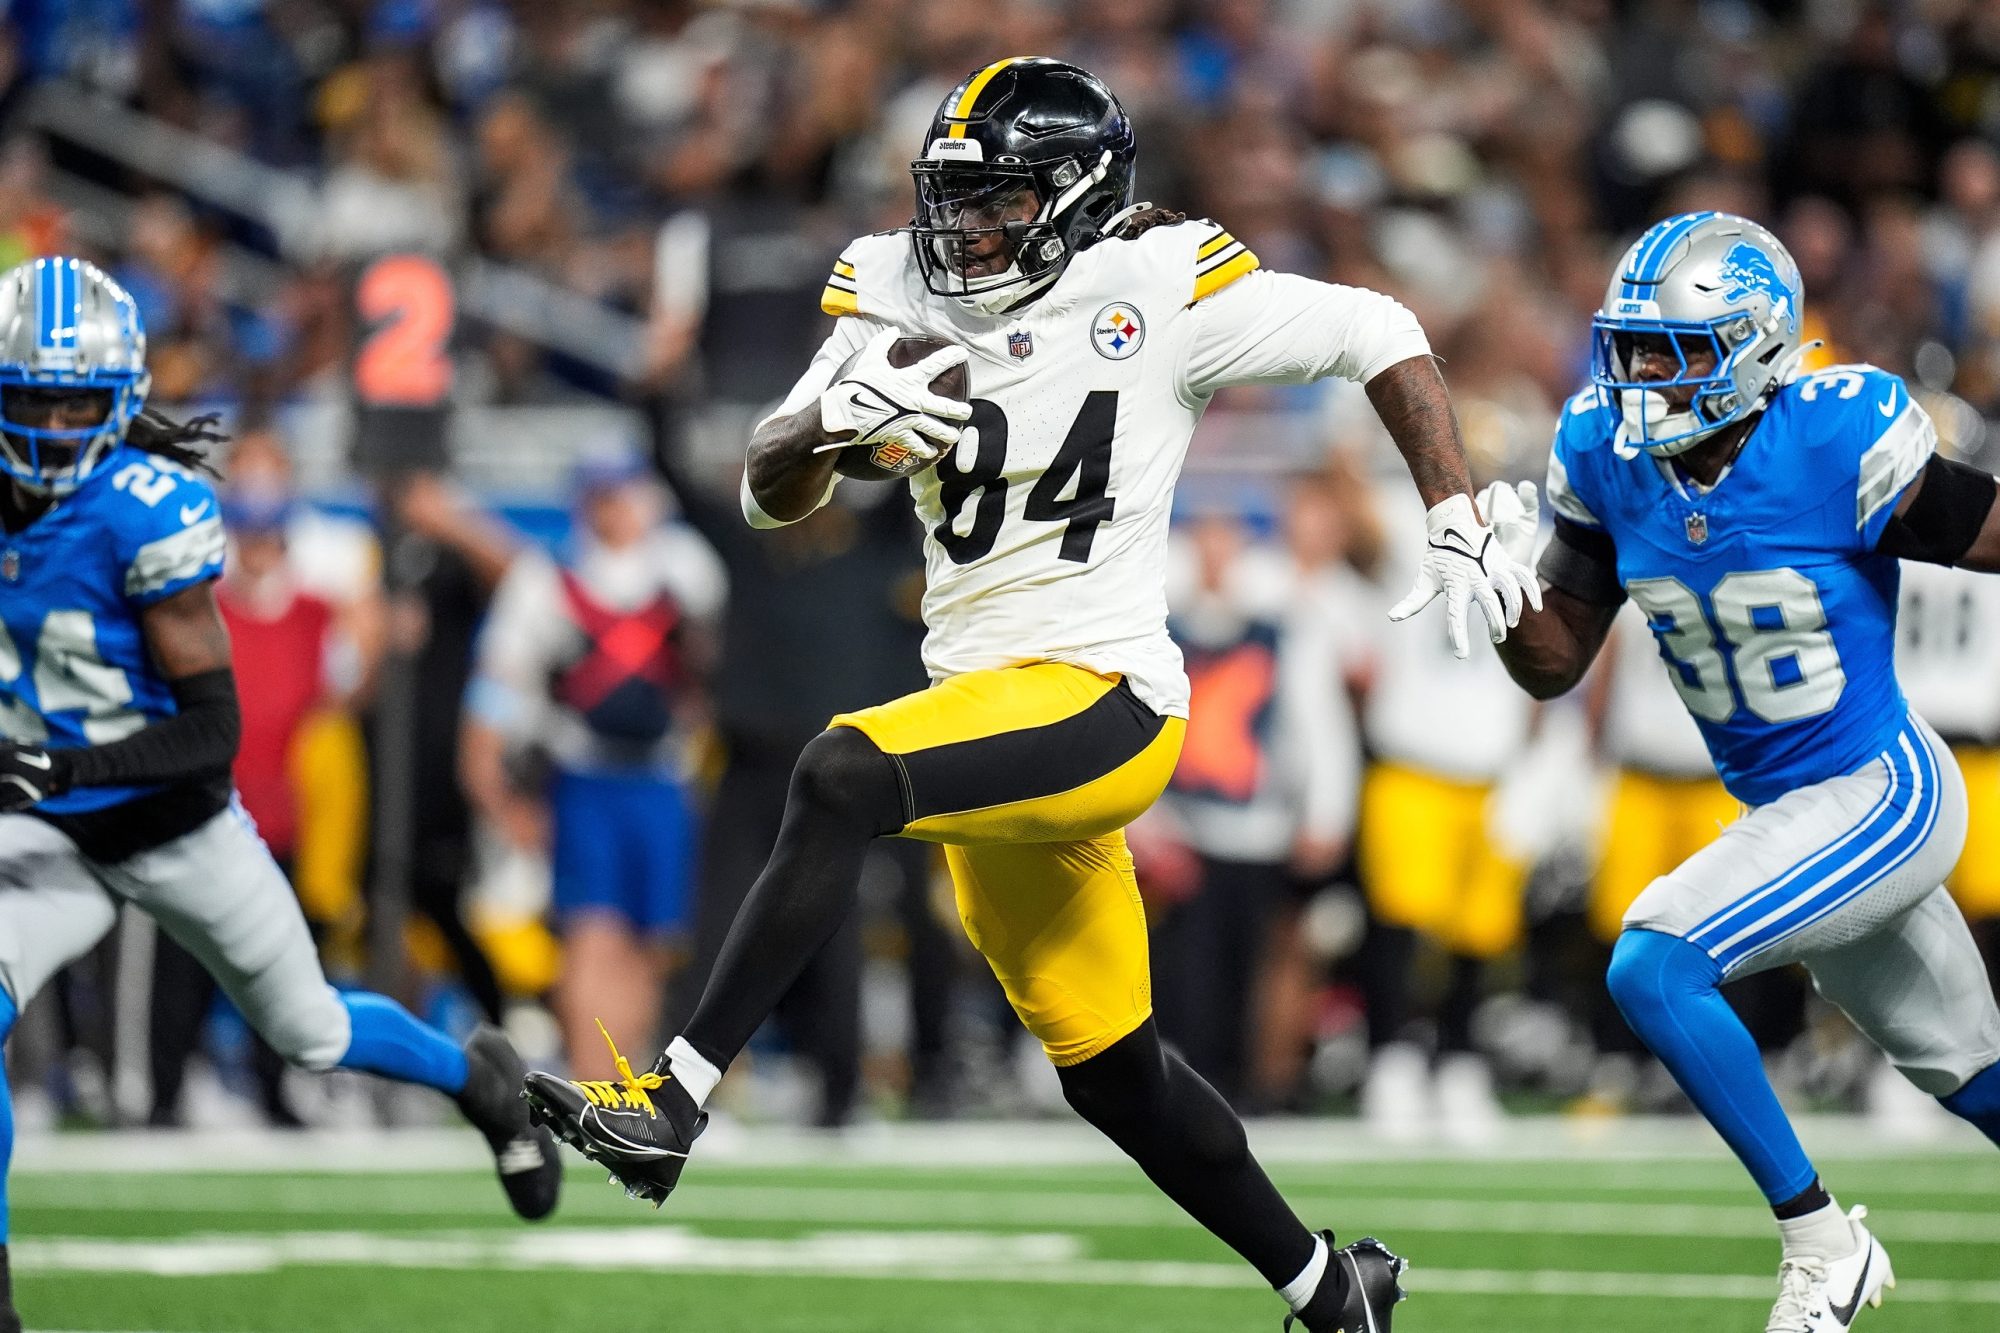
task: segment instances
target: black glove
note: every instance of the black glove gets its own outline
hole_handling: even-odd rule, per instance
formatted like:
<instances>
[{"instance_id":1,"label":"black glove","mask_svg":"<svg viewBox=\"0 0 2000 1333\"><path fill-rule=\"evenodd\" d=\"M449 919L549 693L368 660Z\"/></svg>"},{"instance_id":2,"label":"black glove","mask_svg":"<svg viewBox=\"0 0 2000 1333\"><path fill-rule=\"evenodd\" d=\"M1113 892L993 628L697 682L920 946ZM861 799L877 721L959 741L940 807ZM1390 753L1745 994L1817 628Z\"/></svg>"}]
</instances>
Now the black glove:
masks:
<instances>
[{"instance_id":1,"label":"black glove","mask_svg":"<svg viewBox=\"0 0 2000 1333\"><path fill-rule=\"evenodd\" d=\"M69 766L66 756L37 746L0 741L0 813L23 810L69 790Z\"/></svg>"}]
</instances>

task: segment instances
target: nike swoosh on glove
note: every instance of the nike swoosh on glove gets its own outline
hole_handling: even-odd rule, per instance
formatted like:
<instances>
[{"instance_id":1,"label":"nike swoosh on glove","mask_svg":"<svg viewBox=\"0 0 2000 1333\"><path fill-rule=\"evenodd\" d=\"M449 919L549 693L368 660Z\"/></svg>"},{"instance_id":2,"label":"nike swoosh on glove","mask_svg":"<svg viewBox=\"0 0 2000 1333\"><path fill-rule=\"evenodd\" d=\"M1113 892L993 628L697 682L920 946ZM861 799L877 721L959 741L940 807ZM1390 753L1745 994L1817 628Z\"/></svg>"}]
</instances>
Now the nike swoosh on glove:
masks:
<instances>
[{"instance_id":1,"label":"nike swoosh on glove","mask_svg":"<svg viewBox=\"0 0 2000 1333\"><path fill-rule=\"evenodd\" d=\"M40 747L0 742L0 813L20 811L68 790L67 766L59 757Z\"/></svg>"},{"instance_id":2,"label":"nike swoosh on glove","mask_svg":"<svg viewBox=\"0 0 2000 1333\"><path fill-rule=\"evenodd\" d=\"M934 393L929 386L938 375L967 361L969 354L964 347L946 347L907 367L897 368L888 361L888 349L904 335L893 328L880 332L863 347L846 373L823 392L819 400L822 429L832 442L815 449L815 453L853 446L873 447L893 441L929 462L959 442L962 424L971 417L970 404Z\"/></svg>"},{"instance_id":3,"label":"nike swoosh on glove","mask_svg":"<svg viewBox=\"0 0 2000 1333\"><path fill-rule=\"evenodd\" d=\"M1455 657L1468 657L1470 605L1477 603L1487 619L1491 641L1503 642L1508 629L1518 624L1525 603L1538 611L1543 607L1540 586L1532 570L1509 554L1494 531L1481 521L1470 496L1460 493L1433 506L1426 515L1427 543L1412 591L1390 610L1389 618L1398 622L1416 614L1442 594L1446 603L1446 627Z\"/></svg>"}]
</instances>

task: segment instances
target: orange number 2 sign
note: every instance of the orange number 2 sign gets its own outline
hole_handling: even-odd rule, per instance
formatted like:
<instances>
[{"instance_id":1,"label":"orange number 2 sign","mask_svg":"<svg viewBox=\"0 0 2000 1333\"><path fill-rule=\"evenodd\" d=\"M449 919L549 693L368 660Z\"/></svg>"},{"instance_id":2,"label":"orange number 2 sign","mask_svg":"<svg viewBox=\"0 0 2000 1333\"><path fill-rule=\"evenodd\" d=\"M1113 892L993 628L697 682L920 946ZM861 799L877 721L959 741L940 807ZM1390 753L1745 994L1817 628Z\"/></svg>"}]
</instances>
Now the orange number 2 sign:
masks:
<instances>
[{"instance_id":1,"label":"orange number 2 sign","mask_svg":"<svg viewBox=\"0 0 2000 1333\"><path fill-rule=\"evenodd\" d=\"M456 312L451 276L433 259L418 254L389 255L372 263L362 274L355 293L358 312L368 328L355 361L354 384L363 403L386 407L435 407L450 393L453 371L447 348Z\"/></svg>"}]
</instances>

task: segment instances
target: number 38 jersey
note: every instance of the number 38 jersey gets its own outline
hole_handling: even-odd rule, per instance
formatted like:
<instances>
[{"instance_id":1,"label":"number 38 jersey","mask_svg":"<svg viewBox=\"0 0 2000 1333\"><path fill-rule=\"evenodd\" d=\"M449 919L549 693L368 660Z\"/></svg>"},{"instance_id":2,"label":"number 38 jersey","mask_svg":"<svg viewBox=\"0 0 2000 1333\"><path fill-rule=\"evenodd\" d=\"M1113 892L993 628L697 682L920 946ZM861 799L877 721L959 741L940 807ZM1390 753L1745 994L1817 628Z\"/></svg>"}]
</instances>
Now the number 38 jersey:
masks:
<instances>
[{"instance_id":1,"label":"number 38 jersey","mask_svg":"<svg viewBox=\"0 0 2000 1333\"><path fill-rule=\"evenodd\" d=\"M926 533L925 664L933 679L1034 661L1059 661L1126 678L1140 698L1158 712L1186 716L1189 688L1178 651L1167 634L1164 574L1172 493L1194 428L1214 391L1237 383L1300 383L1331 374L1364 381L1386 367L1430 349L1410 312L1383 294L1260 270L1255 255L1213 222L1184 222L1098 243L1080 253L1042 297L1014 314L981 315L927 291L902 232L867 236L847 247L822 297L824 310L841 318L778 415L810 407L848 356L885 326L966 346L973 415L960 445L909 483Z\"/></svg>"},{"instance_id":2,"label":"number 38 jersey","mask_svg":"<svg viewBox=\"0 0 2000 1333\"><path fill-rule=\"evenodd\" d=\"M122 445L105 458L79 488L19 533L0 532L0 737L61 748L110 743L176 712L173 695L152 664L139 619L142 609L222 572L225 539L215 493L205 480L169 460ZM89 786L39 804L39 812L76 815L117 805L149 789Z\"/></svg>"},{"instance_id":3,"label":"number 38 jersey","mask_svg":"<svg viewBox=\"0 0 2000 1333\"><path fill-rule=\"evenodd\" d=\"M1874 551L1899 497L1935 449L1935 429L1898 377L1870 366L1851 364L1799 377L1779 390L1728 472L1706 493L1680 478L1670 465L1623 445L1619 413L1609 396L1593 388L1570 400L1558 430L1547 483L1555 514L1613 538L1619 582L1648 619L1672 684L1696 721L1728 790L1749 805L1765 804L1790 790L1858 769L1892 743L1908 711L1893 669L1899 562Z\"/></svg>"}]
</instances>

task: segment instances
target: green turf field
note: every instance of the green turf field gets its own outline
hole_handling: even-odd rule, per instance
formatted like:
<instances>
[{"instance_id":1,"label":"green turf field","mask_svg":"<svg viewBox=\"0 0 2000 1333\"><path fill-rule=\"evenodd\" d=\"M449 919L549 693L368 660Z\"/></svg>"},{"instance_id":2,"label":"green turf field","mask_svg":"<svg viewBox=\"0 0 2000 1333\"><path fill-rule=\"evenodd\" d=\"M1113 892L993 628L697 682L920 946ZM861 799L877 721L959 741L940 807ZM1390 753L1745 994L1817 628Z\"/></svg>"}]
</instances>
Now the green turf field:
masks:
<instances>
[{"instance_id":1,"label":"green turf field","mask_svg":"<svg viewBox=\"0 0 2000 1333\"><path fill-rule=\"evenodd\" d=\"M1061 1126L878 1133L860 1140L742 1138L711 1162L699 1157L667 1212L644 1210L578 1167L558 1221L533 1230L511 1223L483 1173L421 1169L429 1140L323 1154L307 1141L174 1140L129 1136L101 1161L83 1136L65 1136L58 1152L27 1151L13 1186L13 1251L20 1302L30 1329L235 1333L616 1329L624 1333L860 1333L1275 1332L1282 1309L1243 1264L1173 1211L1136 1173ZM1504 1153L1449 1160L1401 1148L1407 1159L1344 1166L1328 1160L1352 1128L1335 1122L1284 1131L1273 1173L1311 1224L1377 1233L1414 1262L1397 1332L1760 1330L1774 1287L1776 1250L1769 1223L1735 1166L1681 1127L1659 1138L1640 1125L1585 1143L1567 1125L1516 1131ZM1869 1204L1901 1279L1887 1306L1859 1321L1866 1333L1992 1333L2000 1319L2000 1155L1952 1138L1949 1148L1907 1152L1871 1147L1835 1127L1810 1136L1842 1200ZM281 1165L307 1152L342 1169L314 1174ZM471 1162L460 1140L444 1140L450 1162Z\"/></svg>"}]
</instances>

